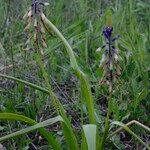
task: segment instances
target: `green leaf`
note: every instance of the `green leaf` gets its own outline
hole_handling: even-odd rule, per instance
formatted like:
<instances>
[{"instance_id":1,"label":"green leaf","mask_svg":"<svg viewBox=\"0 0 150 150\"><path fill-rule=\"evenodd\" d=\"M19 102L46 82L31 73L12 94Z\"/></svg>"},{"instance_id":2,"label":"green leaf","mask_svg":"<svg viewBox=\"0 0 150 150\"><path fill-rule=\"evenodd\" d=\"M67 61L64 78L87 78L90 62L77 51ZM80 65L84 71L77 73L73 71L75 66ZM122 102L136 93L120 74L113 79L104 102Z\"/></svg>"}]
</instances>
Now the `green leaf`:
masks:
<instances>
[{"instance_id":1,"label":"green leaf","mask_svg":"<svg viewBox=\"0 0 150 150\"><path fill-rule=\"evenodd\" d=\"M96 122L94 110L94 104L92 95L88 81L85 75L80 69L79 67L76 59L72 48L68 42L62 34L51 21L47 19L47 17L43 14L41 14L41 16L42 22L45 28L48 32L49 33L50 28L58 37L62 42L63 44L66 48L68 55L70 59L70 62L71 66L75 72L80 81L81 88L82 92L83 93L88 107L89 117L90 123L95 124Z\"/></svg>"},{"instance_id":2,"label":"green leaf","mask_svg":"<svg viewBox=\"0 0 150 150\"><path fill-rule=\"evenodd\" d=\"M37 129L51 125L59 121L63 121L62 117L61 116L57 116L57 117L52 118L42 122L38 123L37 124L30 127L28 127L24 129L18 131L2 137L0 138L0 142L1 142L8 139L21 135L22 135L35 130Z\"/></svg>"},{"instance_id":3,"label":"green leaf","mask_svg":"<svg viewBox=\"0 0 150 150\"><path fill-rule=\"evenodd\" d=\"M90 124L86 124L88 125L83 125L83 129L87 144L88 148L88 150L96 150L96 132L97 128L96 125Z\"/></svg>"},{"instance_id":4,"label":"green leaf","mask_svg":"<svg viewBox=\"0 0 150 150\"><path fill-rule=\"evenodd\" d=\"M2 74L0 74L0 77L6 78L12 80L16 82L18 82L33 88L42 92L45 93L49 94L49 91L48 90L37 85L31 83L24 80L20 79L10 76Z\"/></svg>"},{"instance_id":5,"label":"green leaf","mask_svg":"<svg viewBox=\"0 0 150 150\"><path fill-rule=\"evenodd\" d=\"M0 120L12 120L21 121L26 123L30 125L34 125L38 123L37 122L29 118L22 115L15 114L11 113L0 113ZM46 138L49 144L50 145L54 148L52 149L61 150L61 148L59 142L54 138L52 134L45 129L43 128L39 128L41 129L38 129L41 134ZM2 138L4 138L3 136Z\"/></svg>"}]
</instances>

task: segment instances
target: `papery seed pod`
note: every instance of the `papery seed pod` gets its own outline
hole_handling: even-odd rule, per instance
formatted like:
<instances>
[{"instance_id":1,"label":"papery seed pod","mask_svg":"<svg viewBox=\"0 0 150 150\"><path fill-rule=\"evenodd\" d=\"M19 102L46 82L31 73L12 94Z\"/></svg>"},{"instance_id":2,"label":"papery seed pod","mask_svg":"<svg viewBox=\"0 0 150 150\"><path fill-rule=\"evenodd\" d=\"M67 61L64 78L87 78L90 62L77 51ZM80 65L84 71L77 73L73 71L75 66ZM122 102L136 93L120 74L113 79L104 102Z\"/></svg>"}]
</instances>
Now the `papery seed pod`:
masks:
<instances>
[{"instance_id":1,"label":"papery seed pod","mask_svg":"<svg viewBox=\"0 0 150 150\"><path fill-rule=\"evenodd\" d=\"M42 39L42 44L44 48L47 48L47 45L45 41L43 40Z\"/></svg>"},{"instance_id":2,"label":"papery seed pod","mask_svg":"<svg viewBox=\"0 0 150 150\"><path fill-rule=\"evenodd\" d=\"M114 54L114 57L115 61L118 61L119 59L118 55L116 54Z\"/></svg>"},{"instance_id":3,"label":"papery seed pod","mask_svg":"<svg viewBox=\"0 0 150 150\"><path fill-rule=\"evenodd\" d=\"M121 75L121 69L119 65L116 67L116 69L117 75Z\"/></svg>"},{"instance_id":4,"label":"papery seed pod","mask_svg":"<svg viewBox=\"0 0 150 150\"><path fill-rule=\"evenodd\" d=\"M35 19L34 22L34 27L37 27L38 25L37 19Z\"/></svg>"},{"instance_id":5,"label":"papery seed pod","mask_svg":"<svg viewBox=\"0 0 150 150\"><path fill-rule=\"evenodd\" d=\"M48 6L50 4L48 2L44 2L44 6Z\"/></svg>"},{"instance_id":6,"label":"papery seed pod","mask_svg":"<svg viewBox=\"0 0 150 150\"><path fill-rule=\"evenodd\" d=\"M100 46L99 48L96 49L96 52L100 52L101 50Z\"/></svg>"},{"instance_id":7,"label":"papery seed pod","mask_svg":"<svg viewBox=\"0 0 150 150\"><path fill-rule=\"evenodd\" d=\"M113 70L113 63L114 62L110 61L109 69L112 70Z\"/></svg>"},{"instance_id":8,"label":"papery seed pod","mask_svg":"<svg viewBox=\"0 0 150 150\"><path fill-rule=\"evenodd\" d=\"M28 13L28 17L32 17L33 13L31 9Z\"/></svg>"},{"instance_id":9,"label":"papery seed pod","mask_svg":"<svg viewBox=\"0 0 150 150\"><path fill-rule=\"evenodd\" d=\"M40 49L41 56L42 55L44 55L44 53L42 49Z\"/></svg>"},{"instance_id":10,"label":"papery seed pod","mask_svg":"<svg viewBox=\"0 0 150 150\"><path fill-rule=\"evenodd\" d=\"M30 27L31 27L31 23L29 22L27 26L26 26L24 30L25 32L29 31Z\"/></svg>"},{"instance_id":11,"label":"papery seed pod","mask_svg":"<svg viewBox=\"0 0 150 150\"><path fill-rule=\"evenodd\" d=\"M42 24L41 27L41 33L44 34L45 34L45 30Z\"/></svg>"},{"instance_id":12,"label":"papery seed pod","mask_svg":"<svg viewBox=\"0 0 150 150\"><path fill-rule=\"evenodd\" d=\"M34 41L37 41L37 33L35 31L34 36Z\"/></svg>"},{"instance_id":13,"label":"papery seed pod","mask_svg":"<svg viewBox=\"0 0 150 150\"><path fill-rule=\"evenodd\" d=\"M103 66L106 61L106 55L104 53L102 56L102 59L101 59L99 67L103 67Z\"/></svg>"}]
</instances>

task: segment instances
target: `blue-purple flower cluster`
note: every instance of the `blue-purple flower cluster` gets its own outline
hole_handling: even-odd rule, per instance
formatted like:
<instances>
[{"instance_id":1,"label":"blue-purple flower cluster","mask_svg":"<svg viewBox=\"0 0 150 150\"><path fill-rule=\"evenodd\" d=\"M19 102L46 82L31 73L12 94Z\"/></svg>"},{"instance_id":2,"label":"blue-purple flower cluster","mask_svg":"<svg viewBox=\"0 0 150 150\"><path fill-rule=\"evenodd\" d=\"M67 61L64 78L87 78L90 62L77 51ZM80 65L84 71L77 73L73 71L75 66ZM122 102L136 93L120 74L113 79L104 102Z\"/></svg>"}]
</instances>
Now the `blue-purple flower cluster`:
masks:
<instances>
[{"instance_id":1,"label":"blue-purple flower cluster","mask_svg":"<svg viewBox=\"0 0 150 150\"><path fill-rule=\"evenodd\" d=\"M105 27L103 31L103 35L104 35L106 39L110 39L110 38L112 34L113 28L111 27Z\"/></svg>"}]
</instances>

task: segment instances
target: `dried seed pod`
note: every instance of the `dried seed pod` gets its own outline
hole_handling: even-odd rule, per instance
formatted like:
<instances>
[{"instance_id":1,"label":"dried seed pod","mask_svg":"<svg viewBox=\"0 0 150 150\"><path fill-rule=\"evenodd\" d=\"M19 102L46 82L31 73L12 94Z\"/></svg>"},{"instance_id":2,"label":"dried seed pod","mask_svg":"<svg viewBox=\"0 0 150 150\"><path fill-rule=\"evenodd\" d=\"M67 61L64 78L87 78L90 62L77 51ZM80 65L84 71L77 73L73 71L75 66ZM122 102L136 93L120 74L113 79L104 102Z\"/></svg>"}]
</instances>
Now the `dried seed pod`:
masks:
<instances>
[{"instance_id":1,"label":"dried seed pod","mask_svg":"<svg viewBox=\"0 0 150 150\"><path fill-rule=\"evenodd\" d=\"M37 19L35 19L34 22L34 27L37 27L38 25Z\"/></svg>"},{"instance_id":2,"label":"dried seed pod","mask_svg":"<svg viewBox=\"0 0 150 150\"><path fill-rule=\"evenodd\" d=\"M47 48L47 45L45 41L46 40L42 40L42 44L44 48Z\"/></svg>"},{"instance_id":3,"label":"dried seed pod","mask_svg":"<svg viewBox=\"0 0 150 150\"><path fill-rule=\"evenodd\" d=\"M40 49L41 56L42 55L44 55L44 53L42 49Z\"/></svg>"},{"instance_id":4,"label":"dried seed pod","mask_svg":"<svg viewBox=\"0 0 150 150\"><path fill-rule=\"evenodd\" d=\"M103 54L102 59L101 59L99 67L103 67L106 61L106 56L107 55Z\"/></svg>"},{"instance_id":5,"label":"dried seed pod","mask_svg":"<svg viewBox=\"0 0 150 150\"><path fill-rule=\"evenodd\" d=\"M31 27L31 23L29 22L25 28L24 30L25 32L29 31L30 27Z\"/></svg>"},{"instance_id":6,"label":"dried seed pod","mask_svg":"<svg viewBox=\"0 0 150 150\"><path fill-rule=\"evenodd\" d=\"M48 6L50 4L48 2L44 2L44 6Z\"/></svg>"},{"instance_id":7,"label":"dried seed pod","mask_svg":"<svg viewBox=\"0 0 150 150\"><path fill-rule=\"evenodd\" d=\"M35 44L39 44L38 45L37 47L36 45L36 50L38 46L39 47L39 50L38 51L43 55L44 53L42 48L47 48L47 45L45 41L45 35L44 37L45 31L45 29L44 29L42 21L43 21L42 18L46 18L44 14L43 13L43 8L41 7L49 5L49 3L40 2L37 0L35 1L33 1L32 5L28 12L26 13L24 18L26 19L27 17L27 23L28 23L24 30L27 31L28 31L28 35L30 35L30 36L26 43L27 47L30 43L30 47L31 45L35 46Z\"/></svg>"},{"instance_id":8,"label":"dried seed pod","mask_svg":"<svg viewBox=\"0 0 150 150\"><path fill-rule=\"evenodd\" d=\"M34 41L37 41L37 33L35 31L34 36Z\"/></svg>"},{"instance_id":9,"label":"dried seed pod","mask_svg":"<svg viewBox=\"0 0 150 150\"><path fill-rule=\"evenodd\" d=\"M28 13L28 17L32 17L33 13L31 9Z\"/></svg>"},{"instance_id":10,"label":"dried seed pod","mask_svg":"<svg viewBox=\"0 0 150 150\"><path fill-rule=\"evenodd\" d=\"M45 30L42 24L41 27L41 33L44 34L45 34Z\"/></svg>"}]
</instances>

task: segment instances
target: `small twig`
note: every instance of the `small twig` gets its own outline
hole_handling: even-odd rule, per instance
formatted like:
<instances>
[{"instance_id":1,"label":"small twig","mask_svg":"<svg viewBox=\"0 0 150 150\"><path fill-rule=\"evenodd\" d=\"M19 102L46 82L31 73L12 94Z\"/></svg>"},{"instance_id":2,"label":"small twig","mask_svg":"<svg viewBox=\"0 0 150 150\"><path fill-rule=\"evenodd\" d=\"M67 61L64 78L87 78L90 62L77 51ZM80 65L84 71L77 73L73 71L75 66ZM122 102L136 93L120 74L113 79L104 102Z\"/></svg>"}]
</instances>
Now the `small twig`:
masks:
<instances>
[{"instance_id":1,"label":"small twig","mask_svg":"<svg viewBox=\"0 0 150 150\"><path fill-rule=\"evenodd\" d=\"M131 124L135 124L141 127L150 132L150 128L135 120L133 120L124 125L126 126L128 126L126 127L133 125ZM107 137L106 139L109 139L116 134L120 132L125 128L123 127L121 127L119 128Z\"/></svg>"}]
</instances>

